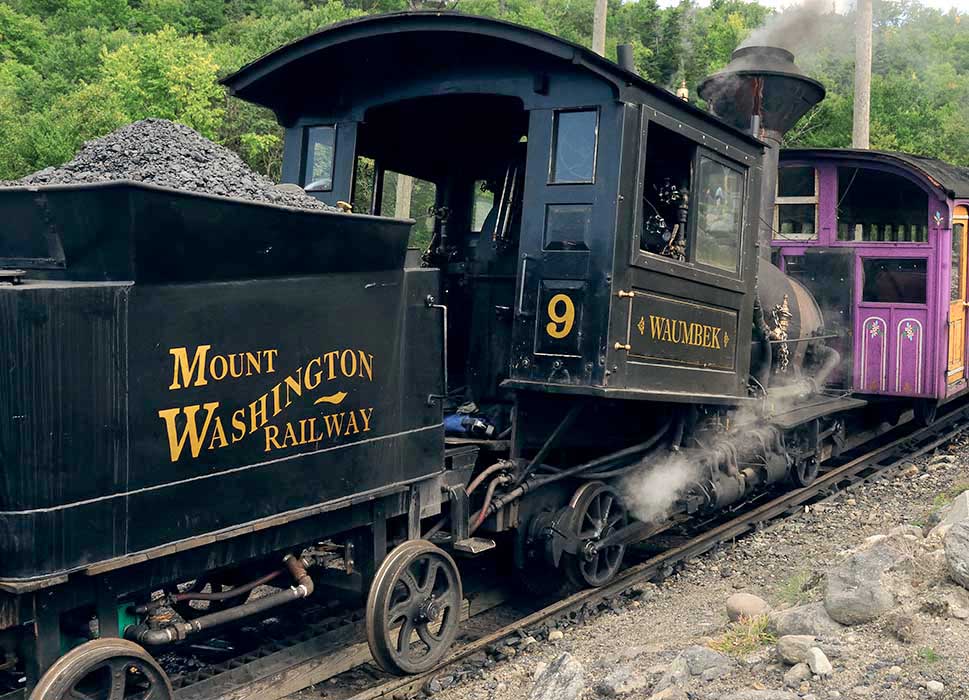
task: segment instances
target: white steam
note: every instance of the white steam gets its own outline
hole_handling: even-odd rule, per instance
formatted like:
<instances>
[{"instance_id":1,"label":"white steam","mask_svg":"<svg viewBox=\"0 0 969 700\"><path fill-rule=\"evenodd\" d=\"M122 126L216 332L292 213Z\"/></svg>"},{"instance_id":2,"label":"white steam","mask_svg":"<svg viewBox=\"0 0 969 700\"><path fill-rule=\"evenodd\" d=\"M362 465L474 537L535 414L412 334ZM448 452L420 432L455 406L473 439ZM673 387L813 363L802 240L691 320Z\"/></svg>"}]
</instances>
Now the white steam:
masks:
<instances>
[{"instance_id":1,"label":"white steam","mask_svg":"<svg viewBox=\"0 0 969 700\"><path fill-rule=\"evenodd\" d=\"M699 479L699 467L682 454L676 453L664 456L655 464L645 465L623 481L620 487L626 507L633 516L646 523L654 523L666 520L677 500Z\"/></svg>"}]
</instances>

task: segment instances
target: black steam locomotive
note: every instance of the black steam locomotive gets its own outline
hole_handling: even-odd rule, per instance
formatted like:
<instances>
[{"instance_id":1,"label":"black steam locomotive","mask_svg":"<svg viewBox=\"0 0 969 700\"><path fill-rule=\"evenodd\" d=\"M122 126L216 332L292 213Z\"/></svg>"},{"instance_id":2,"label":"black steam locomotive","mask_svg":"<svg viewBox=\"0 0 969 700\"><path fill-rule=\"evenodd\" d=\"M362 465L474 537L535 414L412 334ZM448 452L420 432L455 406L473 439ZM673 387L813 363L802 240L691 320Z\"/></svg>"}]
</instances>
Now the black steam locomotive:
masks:
<instances>
[{"instance_id":1,"label":"black steam locomotive","mask_svg":"<svg viewBox=\"0 0 969 700\"><path fill-rule=\"evenodd\" d=\"M456 561L501 546L524 577L602 586L618 572L626 545L658 529L669 515L720 508L771 482L809 483L845 439L845 413L864 402L822 392L839 359L823 341L820 313L809 293L758 256L758 233L772 205L778 137L824 94L783 52L761 50L707 80L700 90L731 126L584 48L524 27L469 16L423 13L378 16L340 24L270 53L224 81L236 97L271 108L286 131L283 175L326 203L354 203L357 213L308 212L125 183L9 189L0 193L6 224L0 234L0 358L0 669L23 682L1 698L140 697L176 697L151 653L311 594L337 577L367 600L368 637L375 660L392 672L421 672L438 661L456 635L463 598ZM406 249L411 222L389 217L389 183L405 178L434 186L431 241L423 252ZM670 462L691 463L694 476L659 512L646 512L627 496L636 476ZM272 581L278 591L250 599L252 589Z\"/></svg>"}]
</instances>

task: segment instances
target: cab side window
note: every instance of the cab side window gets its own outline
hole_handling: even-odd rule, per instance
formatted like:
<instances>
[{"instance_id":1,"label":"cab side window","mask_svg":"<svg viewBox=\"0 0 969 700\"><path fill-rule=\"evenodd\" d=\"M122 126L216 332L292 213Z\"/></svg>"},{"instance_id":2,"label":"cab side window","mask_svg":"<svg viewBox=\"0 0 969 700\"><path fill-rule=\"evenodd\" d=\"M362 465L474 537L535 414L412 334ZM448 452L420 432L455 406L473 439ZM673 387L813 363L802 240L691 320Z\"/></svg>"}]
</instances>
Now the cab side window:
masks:
<instances>
[{"instance_id":1,"label":"cab side window","mask_svg":"<svg viewBox=\"0 0 969 700\"><path fill-rule=\"evenodd\" d=\"M718 156L677 132L656 123L649 123L647 132L640 249L648 253L735 274L739 269L746 191L746 173L744 169Z\"/></svg>"},{"instance_id":2,"label":"cab side window","mask_svg":"<svg viewBox=\"0 0 969 700\"><path fill-rule=\"evenodd\" d=\"M696 148L693 142L659 124L652 123L648 125L643 198L643 225L640 242L641 250L682 261L686 260L691 185Z\"/></svg>"}]
</instances>

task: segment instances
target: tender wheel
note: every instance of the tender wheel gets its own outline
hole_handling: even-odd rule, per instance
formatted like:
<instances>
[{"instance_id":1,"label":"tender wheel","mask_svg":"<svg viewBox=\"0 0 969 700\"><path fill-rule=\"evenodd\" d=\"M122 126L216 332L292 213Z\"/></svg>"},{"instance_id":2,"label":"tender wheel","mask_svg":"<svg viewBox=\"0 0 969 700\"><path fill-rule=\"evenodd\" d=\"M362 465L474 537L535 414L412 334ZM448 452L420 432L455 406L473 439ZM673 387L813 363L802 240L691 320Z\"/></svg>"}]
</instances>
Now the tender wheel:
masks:
<instances>
[{"instance_id":1,"label":"tender wheel","mask_svg":"<svg viewBox=\"0 0 969 700\"><path fill-rule=\"evenodd\" d=\"M174 692L166 674L153 658L141 647L127 640L115 638L104 638L87 642L71 650L52 665L29 696L29 700L173 700Z\"/></svg>"},{"instance_id":2,"label":"tender wheel","mask_svg":"<svg viewBox=\"0 0 969 700\"><path fill-rule=\"evenodd\" d=\"M608 535L627 524L628 516L617 492L612 488L600 482L592 482L581 486L572 499L573 514L570 525L570 531L579 541L578 554L563 554L563 566L570 580L576 585L584 587L600 587L611 581L620 569L626 548L626 544L616 544L600 549L595 549L595 544Z\"/></svg>"},{"instance_id":3,"label":"tender wheel","mask_svg":"<svg viewBox=\"0 0 969 700\"><path fill-rule=\"evenodd\" d=\"M815 481L819 473L819 464L817 460L813 458L807 458L802 460L798 460L791 469L791 479L796 487L804 487L808 486Z\"/></svg>"},{"instance_id":4,"label":"tender wheel","mask_svg":"<svg viewBox=\"0 0 969 700\"><path fill-rule=\"evenodd\" d=\"M398 674L415 674L429 670L443 657L453 642L457 633L463 596L459 573L453 560L446 552L424 540L413 540L402 544L392 550L377 571L368 596L366 614L368 643L374 659L386 671Z\"/></svg>"}]
</instances>

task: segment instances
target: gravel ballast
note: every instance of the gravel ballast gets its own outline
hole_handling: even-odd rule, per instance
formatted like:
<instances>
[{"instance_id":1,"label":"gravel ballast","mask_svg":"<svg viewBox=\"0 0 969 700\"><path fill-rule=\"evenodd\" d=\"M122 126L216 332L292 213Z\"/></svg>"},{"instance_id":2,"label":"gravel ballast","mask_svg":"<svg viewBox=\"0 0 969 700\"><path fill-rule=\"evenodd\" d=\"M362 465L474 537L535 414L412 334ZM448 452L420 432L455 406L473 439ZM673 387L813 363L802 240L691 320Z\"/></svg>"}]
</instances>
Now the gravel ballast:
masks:
<instances>
[{"instance_id":1,"label":"gravel ballast","mask_svg":"<svg viewBox=\"0 0 969 700\"><path fill-rule=\"evenodd\" d=\"M122 127L107 135L87 142L72 160L58 167L49 167L17 180L0 182L0 186L32 186L93 183L128 180L177 189L313 210L337 211L292 186L279 186L264 176L251 170L236 153L207 139L191 128L162 119L145 119Z\"/></svg>"}]
</instances>

